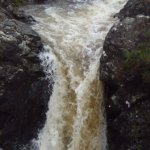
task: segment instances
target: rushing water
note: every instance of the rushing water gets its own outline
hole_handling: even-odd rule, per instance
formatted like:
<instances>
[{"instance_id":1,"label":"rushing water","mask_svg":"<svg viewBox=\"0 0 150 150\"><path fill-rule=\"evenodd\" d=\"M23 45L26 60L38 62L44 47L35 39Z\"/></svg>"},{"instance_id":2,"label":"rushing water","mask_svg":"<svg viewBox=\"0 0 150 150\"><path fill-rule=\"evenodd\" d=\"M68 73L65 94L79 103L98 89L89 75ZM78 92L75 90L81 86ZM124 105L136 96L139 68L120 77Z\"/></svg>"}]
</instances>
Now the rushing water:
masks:
<instances>
[{"instance_id":1,"label":"rushing water","mask_svg":"<svg viewBox=\"0 0 150 150\"><path fill-rule=\"evenodd\" d=\"M45 70L49 79L54 81L54 88L49 103L49 109L47 113L47 120L44 127L39 134L38 144L39 150L106 150L105 122L102 104L103 102L103 94L102 85L99 79L99 62L105 37L110 28L116 20L113 16L122 8L126 0L76 0L77 3L71 3L60 0L50 5L46 5L28 8L28 12L34 16L38 22L38 23L32 27L39 33L46 44L45 48L48 49L48 52L42 53L40 57L43 61L43 65L45 66Z\"/></svg>"}]
</instances>

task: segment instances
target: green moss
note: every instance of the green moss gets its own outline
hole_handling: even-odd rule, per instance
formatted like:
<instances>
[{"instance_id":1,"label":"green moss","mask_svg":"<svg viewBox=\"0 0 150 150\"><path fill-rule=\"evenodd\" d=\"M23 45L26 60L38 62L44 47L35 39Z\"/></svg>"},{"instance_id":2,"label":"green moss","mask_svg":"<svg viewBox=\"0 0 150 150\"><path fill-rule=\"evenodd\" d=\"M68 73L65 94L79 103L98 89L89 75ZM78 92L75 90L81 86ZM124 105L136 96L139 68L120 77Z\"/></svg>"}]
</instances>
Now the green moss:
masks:
<instances>
[{"instance_id":1,"label":"green moss","mask_svg":"<svg viewBox=\"0 0 150 150\"><path fill-rule=\"evenodd\" d=\"M16 7L18 7L23 4L24 0L8 0L8 2L7 3L12 5Z\"/></svg>"},{"instance_id":2,"label":"green moss","mask_svg":"<svg viewBox=\"0 0 150 150\"><path fill-rule=\"evenodd\" d=\"M12 3L16 6L18 7L19 6L23 3L23 0L12 0Z\"/></svg>"},{"instance_id":3,"label":"green moss","mask_svg":"<svg viewBox=\"0 0 150 150\"><path fill-rule=\"evenodd\" d=\"M14 0L14 4L17 6L20 6L23 2L23 0Z\"/></svg>"},{"instance_id":4,"label":"green moss","mask_svg":"<svg viewBox=\"0 0 150 150\"><path fill-rule=\"evenodd\" d=\"M134 75L139 76L139 79L140 77L142 82L150 85L150 44L146 42L141 44L137 47L137 48L131 51L127 51L124 55L125 57L125 61L123 63L123 68L122 66L123 72L124 72L128 75Z\"/></svg>"},{"instance_id":5,"label":"green moss","mask_svg":"<svg viewBox=\"0 0 150 150\"><path fill-rule=\"evenodd\" d=\"M150 37L150 32L146 32L145 35L146 37Z\"/></svg>"}]
</instances>

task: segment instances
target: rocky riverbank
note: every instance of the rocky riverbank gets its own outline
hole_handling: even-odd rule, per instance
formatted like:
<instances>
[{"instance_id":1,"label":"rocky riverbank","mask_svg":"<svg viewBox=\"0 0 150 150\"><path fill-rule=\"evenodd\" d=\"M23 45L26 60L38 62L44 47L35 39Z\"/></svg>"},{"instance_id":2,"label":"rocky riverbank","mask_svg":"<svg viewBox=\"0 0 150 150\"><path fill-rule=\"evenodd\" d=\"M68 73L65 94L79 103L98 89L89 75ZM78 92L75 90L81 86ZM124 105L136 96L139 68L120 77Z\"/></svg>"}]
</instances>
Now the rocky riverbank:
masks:
<instances>
[{"instance_id":1,"label":"rocky riverbank","mask_svg":"<svg viewBox=\"0 0 150 150\"><path fill-rule=\"evenodd\" d=\"M5 150L18 150L23 145L27 143L32 139L37 136L38 131L42 128L46 118L47 105L49 100L50 92L49 92L51 88L48 81L45 77L38 54L44 50L43 45L40 38L38 34L31 29L28 25L22 22L32 23L29 21L33 21L22 13L17 12L15 7L12 7L11 3L5 1L5 6L1 0L0 7L0 147Z\"/></svg>"},{"instance_id":2,"label":"rocky riverbank","mask_svg":"<svg viewBox=\"0 0 150 150\"><path fill-rule=\"evenodd\" d=\"M112 28L105 39L104 48L103 54L101 60L101 79L104 83L105 87L105 102L107 121L107 130L108 144L109 150L148 150L150 147L150 130L149 126L150 122L150 91L149 93L150 85L150 1L133 0L129 0L123 9L117 15L120 20Z\"/></svg>"}]
</instances>

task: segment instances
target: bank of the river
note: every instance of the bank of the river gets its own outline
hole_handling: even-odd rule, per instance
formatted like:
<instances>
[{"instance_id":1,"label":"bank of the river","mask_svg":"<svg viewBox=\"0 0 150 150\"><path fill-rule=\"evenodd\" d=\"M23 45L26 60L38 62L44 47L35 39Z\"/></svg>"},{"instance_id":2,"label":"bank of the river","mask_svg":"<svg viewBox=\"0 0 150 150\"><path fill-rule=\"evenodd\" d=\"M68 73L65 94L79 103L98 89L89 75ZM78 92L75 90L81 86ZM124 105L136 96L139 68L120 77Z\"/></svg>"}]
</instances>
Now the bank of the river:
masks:
<instances>
[{"instance_id":1,"label":"bank of the river","mask_svg":"<svg viewBox=\"0 0 150 150\"><path fill-rule=\"evenodd\" d=\"M30 26L22 22L32 23L29 17L23 14L23 12L18 12L16 8L8 1L4 1L5 5L1 0L0 7L0 147L4 150L19 150L19 147L24 144L29 143L30 140L37 136L39 129L42 128L45 121L45 114L47 110L47 102L48 104L50 94L48 89L51 88L48 82L45 78L45 74L43 71L39 57L39 53L43 51L43 45L40 38L38 34L30 28ZM19 20L24 21L20 22Z\"/></svg>"},{"instance_id":2,"label":"bank of the river","mask_svg":"<svg viewBox=\"0 0 150 150\"><path fill-rule=\"evenodd\" d=\"M107 134L108 140L109 150L128 150L126 149L135 150L148 150L150 147L150 130L149 126L150 122L150 1L133 0L129 0L125 6L120 12L117 16L120 18L120 21L114 25L108 34L105 40L104 47L104 51L101 60L101 79L104 83L105 87L105 103L107 119Z\"/></svg>"}]
</instances>

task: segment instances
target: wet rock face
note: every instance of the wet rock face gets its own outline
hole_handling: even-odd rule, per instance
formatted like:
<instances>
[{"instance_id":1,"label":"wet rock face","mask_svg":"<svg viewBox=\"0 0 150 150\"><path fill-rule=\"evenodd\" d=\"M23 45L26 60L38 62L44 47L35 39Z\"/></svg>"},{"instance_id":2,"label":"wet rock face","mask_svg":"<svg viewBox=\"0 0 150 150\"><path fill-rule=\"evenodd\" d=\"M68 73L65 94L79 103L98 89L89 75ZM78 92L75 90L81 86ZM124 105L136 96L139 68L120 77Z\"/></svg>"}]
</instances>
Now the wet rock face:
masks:
<instances>
[{"instance_id":1,"label":"wet rock face","mask_svg":"<svg viewBox=\"0 0 150 150\"><path fill-rule=\"evenodd\" d=\"M125 150L129 149L134 150L145 150L149 149L150 145L149 140L150 142L150 136L149 138L150 131L149 126L150 120L149 122L150 114L150 105L149 98L142 98L140 102L139 100L135 105L128 109L123 111L122 112L112 123L109 127L108 134L109 132L109 149L112 150L118 149L121 150Z\"/></svg>"},{"instance_id":2,"label":"wet rock face","mask_svg":"<svg viewBox=\"0 0 150 150\"><path fill-rule=\"evenodd\" d=\"M125 6L120 12L118 16L121 20L122 19L126 17L135 17L135 16L140 14L141 15L150 16L150 0L129 0Z\"/></svg>"},{"instance_id":3,"label":"wet rock face","mask_svg":"<svg viewBox=\"0 0 150 150\"><path fill-rule=\"evenodd\" d=\"M45 75L41 66L41 62L38 56L39 53L43 50L43 46L41 42L40 37L28 26L18 21L11 19L4 19L0 24L0 147L6 150L19 150L20 145L28 143L31 139L36 137L38 130L42 128L46 118L45 113L47 110L47 105L49 100L50 92L49 92L51 88L48 82L45 78Z\"/></svg>"},{"instance_id":4,"label":"wet rock face","mask_svg":"<svg viewBox=\"0 0 150 150\"><path fill-rule=\"evenodd\" d=\"M150 73L149 75L150 67L150 18L138 14L144 14L148 15L146 9L150 10L149 4L144 10L142 6L139 9L138 5L143 6L143 1L141 2L137 1L130 0L121 11L119 15L121 20L116 23L112 28L105 39L104 48L103 54L101 58L101 79L104 83L105 87L105 103L107 119L107 134L108 140L109 150L145 150L149 149L150 145L148 141L150 141L150 136L149 138L150 131L149 127L150 121L150 95L149 91L150 87ZM138 11L139 13L131 11L134 3ZM137 8L136 6L136 2L138 2ZM146 76L143 74L147 74Z\"/></svg>"},{"instance_id":5,"label":"wet rock face","mask_svg":"<svg viewBox=\"0 0 150 150\"><path fill-rule=\"evenodd\" d=\"M15 4L13 0L8 0L10 1L0 1L0 9L1 7L0 12L0 20L2 21L7 18L16 19L27 24L35 24L36 22L34 18L30 15L26 15L24 11L19 9L20 8L16 5ZM22 4L24 3L20 4L20 5L24 5Z\"/></svg>"},{"instance_id":6,"label":"wet rock face","mask_svg":"<svg viewBox=\"0 0 150 150\"><path fill-rule=\"evenodd\" d=\"M103 56L102 54L101 63L102 67L101 68L101 76L103 80L109 80L113 81L118 80L118 77L116 76L117 72L116 72L119 67L122 67L121 64L124 60L125 55L124 57L125 52L134 50L139 45L143 43L149 43L150 35L149 37L150 30L149 25L150 27L150 18L142 16L138 16L134 18L130 18L128 17L121 21L115 24L110 31L107 36L105 40L104 47Z\"/></svg>"}]
</instances>

